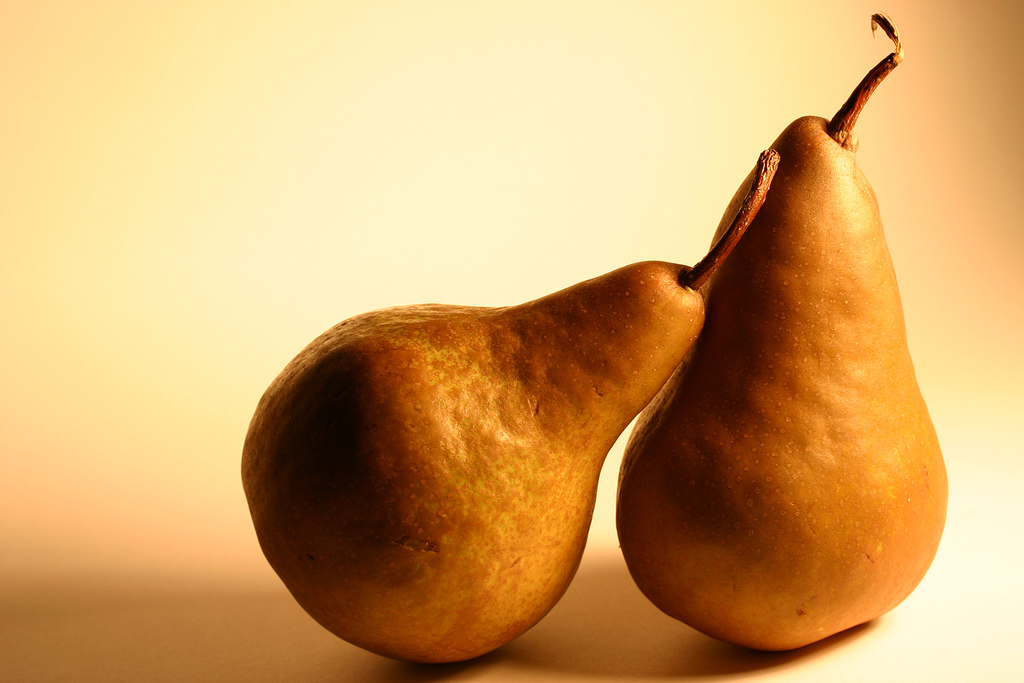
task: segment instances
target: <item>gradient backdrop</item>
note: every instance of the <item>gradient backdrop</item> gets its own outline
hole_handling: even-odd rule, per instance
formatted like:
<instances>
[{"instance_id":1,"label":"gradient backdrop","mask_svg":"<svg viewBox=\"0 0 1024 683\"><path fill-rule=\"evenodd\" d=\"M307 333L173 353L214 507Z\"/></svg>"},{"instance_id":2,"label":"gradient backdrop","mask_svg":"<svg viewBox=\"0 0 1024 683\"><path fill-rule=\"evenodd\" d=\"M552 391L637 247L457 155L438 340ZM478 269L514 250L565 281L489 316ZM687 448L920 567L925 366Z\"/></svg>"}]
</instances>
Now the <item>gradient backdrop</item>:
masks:
<instances>
[{"instance_id":1,"label":"gradient backdrop","mask_svg":"<svg viewBox=\"0 0 1024 683\"><path fill-rule=\"evenodd\" d=\"M265 386L301 347L336 321L370 309L415 301L499 305L524 301L634 261L654 258L692 264L704 253L725 204L762 149L797 115L832 115L867 69L890 51L890 41L869 32L869 14L882 9L894 17L904 38L906 60L878 91L858 126L861 165L876 189L902 289L912 352L946 452L951 478L950 532L1003 544L1002 561L1020 561L1020 510L1013 498L1024 483L1024 364L1021 360L1024 242L1020 206L1024 178L1023 3L1007 1L568 2L529 0L482 2L153 1L21 2L0 0L0 578L133 573L274 580L255 542L239 480L239 453L250 416ZM607 460L591 544L614 547L613 501L621 442ZM987 492L976 500L957 495L966 489Z\"/></svg>"}]
</instances>

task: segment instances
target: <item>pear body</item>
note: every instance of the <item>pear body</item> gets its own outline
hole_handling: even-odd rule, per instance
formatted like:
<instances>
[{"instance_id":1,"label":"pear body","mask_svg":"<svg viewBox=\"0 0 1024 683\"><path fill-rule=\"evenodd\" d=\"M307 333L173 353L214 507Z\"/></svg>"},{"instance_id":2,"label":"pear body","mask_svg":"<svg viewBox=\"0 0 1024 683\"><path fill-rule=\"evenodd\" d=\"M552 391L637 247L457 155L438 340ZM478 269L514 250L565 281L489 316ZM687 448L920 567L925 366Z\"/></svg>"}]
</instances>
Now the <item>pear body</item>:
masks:
<instances>
[{"instance_id":1,"label":"pear body","mask_svg":"<svg viewBox=\"0 0 1024 683\"><path fill-rule=\"evenodd\" d=\"M900 298L873 191L855 162L855 155L828 137L825 120L810 116L793 122L774 143L782 159L770 194L739 245L703 289L707 307L704 330L689 355L637 421L622 462L617 503L617 528L629 570L643 593L668 614L715 638L756 649L783 650L799 647L876 618L901 602L920 583L936 552L946 517L947 479L939 444L917 382L908 348Z\"/></svg>"},{"instance_id":2,"label":"pear body","mask_svg":"<svg viewBox=\"0 0 1024 683\"><path fill-rule=\"evenodd\" d=\"M647 261L629 266L528 303L502 308L421 305L384 309L348 319L318 337L282 371L259 402L243 447L242 478L258 538L267 559L302 607L327 629L351 643L386 656L425 663L464 660L494 650L535 624L560 598L578 567L589 529L601 466L613 443L668 378L692 344L703 321L703 299L677 282L683 266Z\"/></svg>"}]
</instances>

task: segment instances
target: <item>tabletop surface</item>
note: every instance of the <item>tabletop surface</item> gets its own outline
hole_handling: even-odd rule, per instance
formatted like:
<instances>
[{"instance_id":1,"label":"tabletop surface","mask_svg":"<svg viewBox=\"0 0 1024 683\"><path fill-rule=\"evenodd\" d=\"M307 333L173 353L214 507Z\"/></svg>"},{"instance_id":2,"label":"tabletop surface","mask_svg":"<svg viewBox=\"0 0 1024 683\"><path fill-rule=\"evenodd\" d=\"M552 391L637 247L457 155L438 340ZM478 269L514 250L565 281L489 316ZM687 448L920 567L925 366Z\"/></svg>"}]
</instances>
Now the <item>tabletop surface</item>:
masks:
<instances>
[{"instance_id":1,"label":"tabletop surface","mask_svg":"<svg viewBox=\"0 0 1024 683\"><path fill-rule=\"evenodd\" d=\"M878 620L803 649L781 653L759 653L717 642L662 614L635 588L617 548L605 546L590 547L567 594L539 624L500 650L470 662L444 665L413 665L377 656L335 638L309 618L276 580L261 584L189 581L181 577L104 576L4 581L0 590L0 676L7 683L54 681L269 681L369 683L379 681L605 681L667 679L694 681L750 680L819 681L1007 681L1024 679L1024 657L1020 653L1024 599L1016 573L1024 554L1019 528L1023 519L1013 480L987 472L952 468L950 518L940 551L923 583L902 605Z\"/></svg>"}]
</instances>

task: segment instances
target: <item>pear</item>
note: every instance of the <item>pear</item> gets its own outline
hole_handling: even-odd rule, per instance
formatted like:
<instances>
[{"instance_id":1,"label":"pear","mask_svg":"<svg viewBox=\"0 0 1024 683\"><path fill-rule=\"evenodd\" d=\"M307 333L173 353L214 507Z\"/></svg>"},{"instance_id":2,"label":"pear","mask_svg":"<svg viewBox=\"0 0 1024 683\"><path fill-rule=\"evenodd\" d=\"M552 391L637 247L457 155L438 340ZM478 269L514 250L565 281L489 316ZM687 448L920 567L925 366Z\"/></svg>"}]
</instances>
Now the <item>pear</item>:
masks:
<instances>
[{"instance_id":1,"label":"pear","mask_svg":"<svg viewBox=\"0 0 1024 683\"><path fill-rule=\"evenodd\" d=\"M635 422L621 463L616 515L618 535L627 566L638 587L660 610L717 639L760 650L786 650L806 645L881 616L905 599L922 579L936 554L946 514L947 477L936 433L915 378L897 284L874 193L856 163L853 124L875 86L903 59L898 31L887 16L872 17L894 42L897 49L870 72L833 119L800 117L773 143L782 158L770 195L735 251L704 287L707 319L699 340L666 385ZM726 210L723 226L736 209L736 201Z\"/></svg>"},{"instance_id":2,"label":"pear","mask_svg":"<svg viewBox=\"0 0 1024 683\"><path fill-rule=\"evenodd\" d=\"M579 564L591 521L600 469L613 443L670 376L696 338L704 319L704 301L696 290L730 252L762 204L779 159L769 149L731 227L695 268L654 261L633 264L522 305L494 308L430 304L389 308L355 316L326 331L297 355L271 384L258 404L243 446L242 479L258 539L266 558L298 602L319 623L344 640L388 657L423 662L469 660L503 645L540 620L564 593Z\"/></svg>"}]
</instances>

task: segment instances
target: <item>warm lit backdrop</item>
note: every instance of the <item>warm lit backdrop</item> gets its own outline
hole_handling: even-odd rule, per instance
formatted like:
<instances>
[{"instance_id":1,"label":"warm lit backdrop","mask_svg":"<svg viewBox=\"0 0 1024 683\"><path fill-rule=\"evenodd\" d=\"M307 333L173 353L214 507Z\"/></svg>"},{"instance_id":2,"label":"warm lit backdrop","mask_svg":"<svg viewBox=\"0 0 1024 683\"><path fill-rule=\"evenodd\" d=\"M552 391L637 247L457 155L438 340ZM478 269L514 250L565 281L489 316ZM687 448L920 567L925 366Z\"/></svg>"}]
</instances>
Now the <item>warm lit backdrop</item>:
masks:
<instances>
[{"instance_id":1,"label":"warm lit backdrop","mask_svg":"<svg viewBox=\"0 0 1024 683\"><path fill-rule=\"evenodd\" d=\"M869 34L869 14L882 9L897 19L907 58L879 90L859 123L860 163L876 190L900 282L918 375L945 447L951 478L950 530L979 543L1020 536L1018 505L1007 503L1024 484L1024 365L1021 361L1024 241L1019 199L1024 185L1023 4L1008 0L948 1L740 2L380 1L0 2L0 7L0 579L131 572L272 580L254 539L238 476L240 449L249 418L264 387L302 346L336 321L369 309L417 301L497 305L521 302L639 259L694 263L705 251L723 207L756 158L790 120L804 114L831 116L866 70L890 50L889 40ZM606 466L591 543L614 548L613 499L621 443ZM957 495L970 488L990 492L999 509ZM1021 560L1020 541L1012 541L995 562Z\"/></svg>"}]
</instances>

